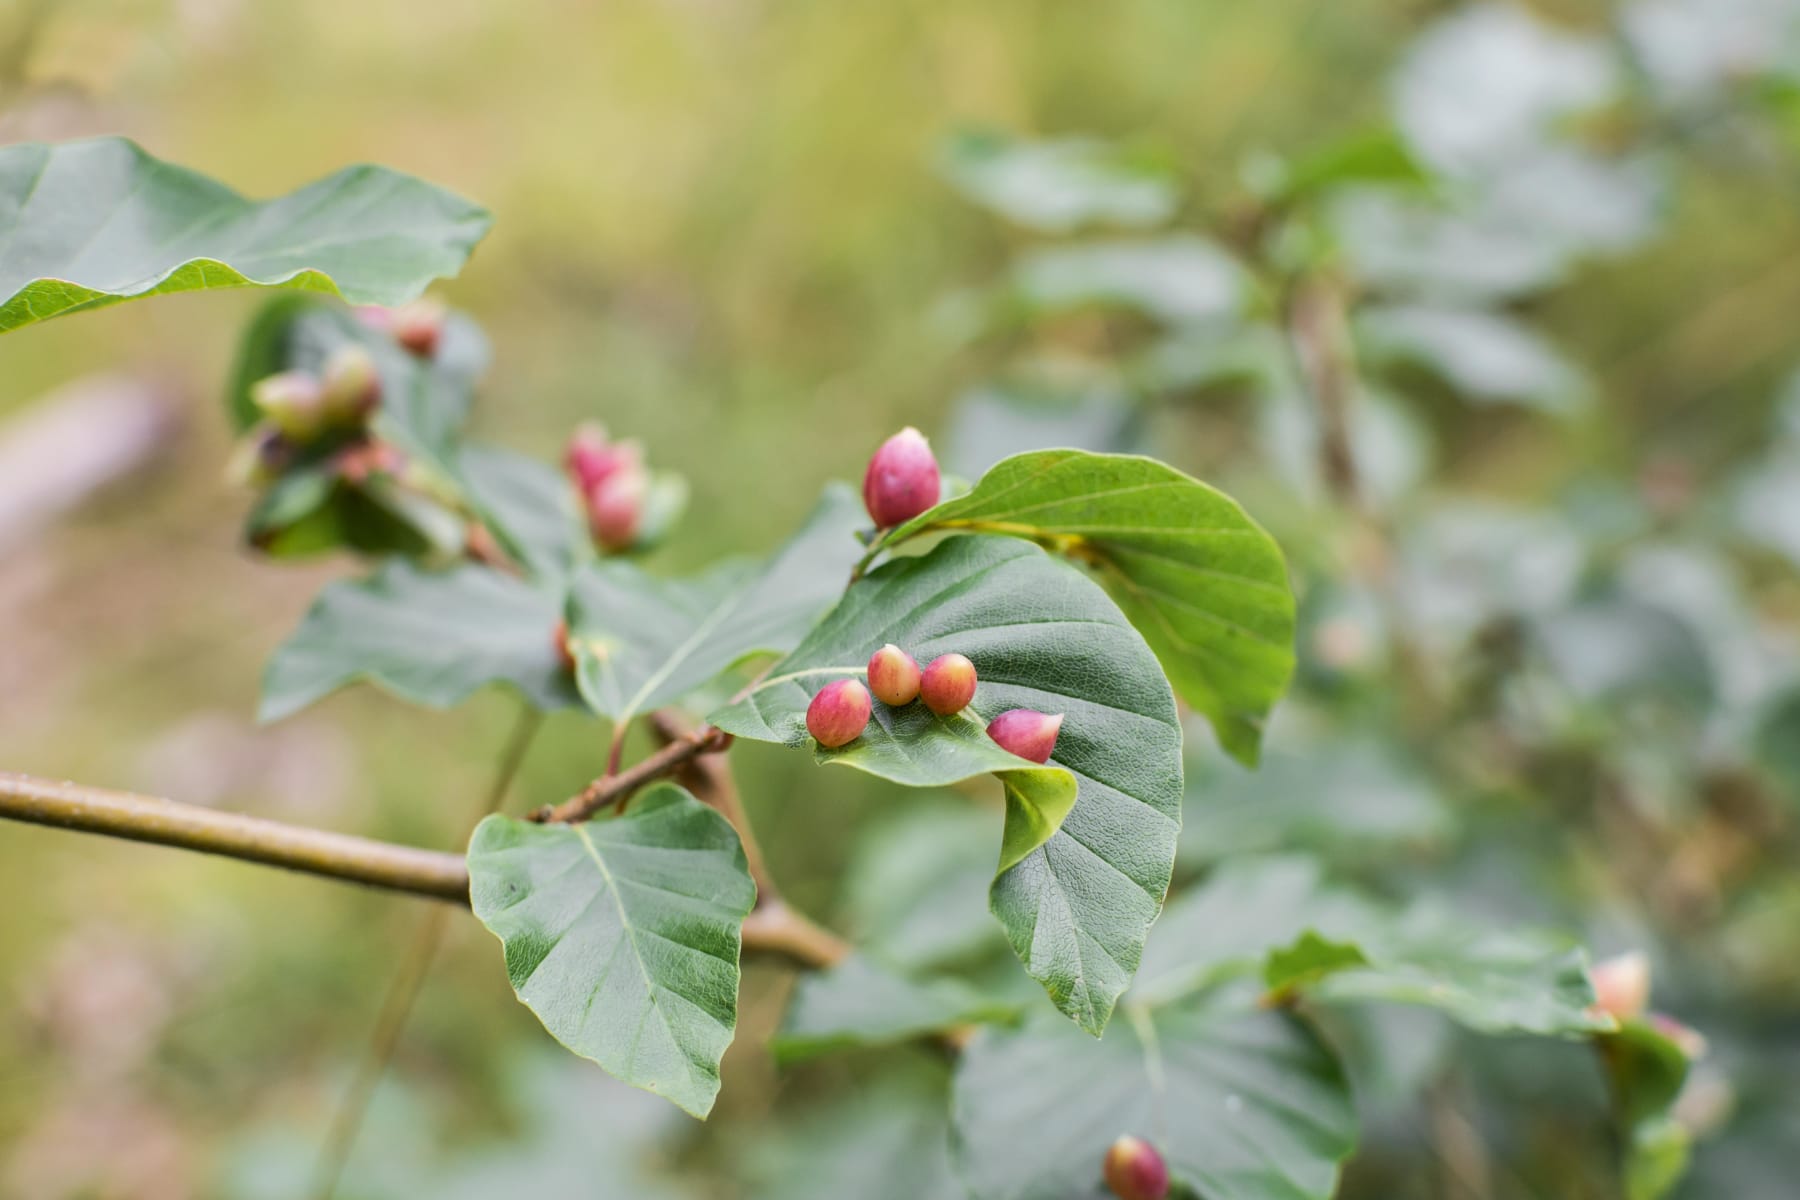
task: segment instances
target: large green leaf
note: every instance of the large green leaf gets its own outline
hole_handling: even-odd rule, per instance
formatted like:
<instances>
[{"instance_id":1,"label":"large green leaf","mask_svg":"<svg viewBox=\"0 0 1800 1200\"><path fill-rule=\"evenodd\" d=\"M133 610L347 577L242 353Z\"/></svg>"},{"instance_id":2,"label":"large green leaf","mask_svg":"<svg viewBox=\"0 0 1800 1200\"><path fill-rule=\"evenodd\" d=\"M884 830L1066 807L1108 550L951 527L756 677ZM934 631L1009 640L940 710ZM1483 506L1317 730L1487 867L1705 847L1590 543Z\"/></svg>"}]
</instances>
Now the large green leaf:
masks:
<instances>
[{"instance_id":1,"label":"large green leaf","mask_svg":"<svg viewBox=\"0 0 1800 1200\"><path fill-rule=\"evenodd\" d=\"M1019 1004L990 997L952 976L915 981L858 952L828 970L804 974L797 983L781 1030L771 1046L779 1058L796 1059L840 1048L882 1045L944 1031L960 1025L1006 1020L1018 1015Z\"/></svg>"},{"instance_id":2,"label":"large green leaf","mask_svg":"<svg viewBox=\"0 0 1800 1200\"><path fill-rule=\"evenodd\" d=\"M508 976L516 992L560 1042L628 1083L662 1095L697 1117L709 1113L719 1088L719 1063L735 1031L742 922L755 902L755 892L736 833L724 818L675 785L662 783L643 793L624 816L572 825L541 825L492 814L477 827L469 846L470 896L474 912L504 945Z\"/></svg>"},{"instance_id":3,"label":"large green leaf","mask_svg":"<svg viewBox=\"0 0 1800 1200\"><path fill-rule=\"evenodd\" d=\"M26 143L0 149L0 333L64 314L147 295L227 287L272 286L337 293L356 303L397 304L417 296L433 279L455 275L491 223L485 210L420 180L375 166L353 166L274 201L254 202L197 173L156 159L127 139L112 137L60 144Z\"/></svg>"},{"instance_id":4,"label":"large green leaf","mask_svg":"<svg viewBox=\"0 0 1800 1200\"><path fill-rule=\"evenodd\" d=\"M571 680L561 663L554 633L563 608L559 595L500 572L468 563L436 573L403 561L391 561L367 580L332 584L323 591L299 627L277 650L266 668L259 714L264 721L281 719L354 680L367 679L412 702L438 708L451 706L491 681L509 683L538 709L558 709L578 702Z\"/></svg>"},{"instance_id":5,"label":"large green leaf","mask_svg":"<svg viewBox=\"0 0 1800 1200\"><path fill-rule=\"evenodd\" d=\"M576 494L568 479L541 460L499 447L466 444L459 454L459 473L474 507L485 515L499 537L513 552L533 578L544 582L567 581L577 563L592 557L592 545L577 506Z\"/></svg>"},{"instance_id":6,"label":"large green leaf","mask_svg":"<svg viewBox=\"0 0 1800 1200\"><path fill-rule=\"evenodd\" d=\"M1058 1023L1037 1023L1015 1032L991 1030L977 1036L963 1055L955 1079L956 1160L975 1200L1059 1200L1103 1194L1100 1171L1107 1148L1119 1135L1132 1134L1159 1146L1174 1179L1208 1200L1325 1200L1334 1193L1340 1164L1353 1150L1359 1132L1349 1084L1329 1050L1303 1023L1288 1014L1259 1010L1241 994L1195 996L1160 1008L1131 1010L1132 1020L1095 1042Z\"/></svg>"},{"instance_id":7,"label":"large green leaf","mask_svg":"<svg viewBox=\"0 0 1800 1200\"><path fill-rule=\"evenodd\" d=\"M751 655L790 651L841 591L860 550L853 533L862 519L860 504L847 488L836 484L827 491L801 530L764 565L730 562L687 580L662 580L627 562L606 559L583 568L575 577L570 613L581 691L595 711L621 722L692 692Z\"/></svg>"},{"instance_id":8,"label":"large green leaf","mask_svg":"<svg viewBox=\"0 0 1800 1200\"><path fill-rule=\"evenodd\" d=\"M888 546L931 530L962 530L1027 537L1090 566L1157 653L1178 695L1212 720L1222 743L1235 757L1254 763L1265 718L1293 671L1294 604L1280 548L1231 498L1161 463L1142 457L1049 450L1017 455L994 466L968 494L943 503L889 534Z\"/></svg>"},{"instance_id":9,"label":"large green leaf","mask_svg":"<svg viewBox=\"0 0 1800 1200\"><path fill-rule=\"evenodd\" d=\"M810 699L826 682L862 671L872 650L891 640L922 662L951 651L967 655L981 679L973 705L953 718L937 718L917 702L896 711L878 702L864 735L842 749L817 751L818 761L851 766L911 786L942 786L989 772L1001 773L1007 797L1007 820L990 905L1020 957L1063 1011L1097 1034L1129 980L1170 878L1181 807L1181 731L1167 682L1149 648L1105 594L1078 570L1019 540L954 536L923 556L893 560L854 585L836 609L747 698L709 717L721 728L745 737L808 748L803 716ZM1002 751L985 736L986 720L1013 707L1066 714L1054 756L1040 769ZM1068 779L1076 782L1073 808L1068 807Z\"/></svg>"}]
</instances>

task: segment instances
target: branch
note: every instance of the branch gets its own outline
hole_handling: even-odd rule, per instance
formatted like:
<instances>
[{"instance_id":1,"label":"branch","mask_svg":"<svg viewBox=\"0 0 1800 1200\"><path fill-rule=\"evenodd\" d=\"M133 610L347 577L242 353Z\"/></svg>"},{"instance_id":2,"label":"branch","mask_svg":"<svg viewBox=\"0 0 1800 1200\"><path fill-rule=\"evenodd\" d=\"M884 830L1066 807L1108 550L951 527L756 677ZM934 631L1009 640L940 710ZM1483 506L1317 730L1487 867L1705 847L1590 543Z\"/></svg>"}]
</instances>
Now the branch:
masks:
<instances>
[{"instance_id":1,"label":"branch","mask_svg":"<svg viewBox=\"0 0 1800 1200\"><path fill-rule=\"evenodd\" d=\"M1352 444L1350 412L1358 383L1342 297L1336 284L1316 276L1296 283L1288 303L1289 341L1303 380L1316 405L1320 424L1320 463L1323 476L1335 499L1352 512L1362 511L1361 488Z\"/></svg>"},{"instance_id":2,"label":"branch","mask_svg":"<svg viewBox=\"0 0 1800 1200\"><path fill-rule=\"evenodd\" d=\"M463 855L415 848L165 800L0 771L0 818L194 850L467 906L469 880ZM746 952L783 957L805 966L827 966L844 956L843 943L832 934L779 903L757 911L744 925L742 944ZM701 751L696 750L680 758L684 762Z\"/></svg>"},{"instance_id":3,"label":"branch","mask_svg":"<svg viewBox=\"0 0 1800 1200\"><path fill-rule=\"evenodd\" d=\"M675 773L697 757L725 749L731 743L731 735L710 727L702 726L620 773L605 775L589 784L581 793L560 805L542 807L528 817L538 823L573 823L585 820L604 808L627 797L643 786L655 780Z\"/></svg>"}]
</instances>

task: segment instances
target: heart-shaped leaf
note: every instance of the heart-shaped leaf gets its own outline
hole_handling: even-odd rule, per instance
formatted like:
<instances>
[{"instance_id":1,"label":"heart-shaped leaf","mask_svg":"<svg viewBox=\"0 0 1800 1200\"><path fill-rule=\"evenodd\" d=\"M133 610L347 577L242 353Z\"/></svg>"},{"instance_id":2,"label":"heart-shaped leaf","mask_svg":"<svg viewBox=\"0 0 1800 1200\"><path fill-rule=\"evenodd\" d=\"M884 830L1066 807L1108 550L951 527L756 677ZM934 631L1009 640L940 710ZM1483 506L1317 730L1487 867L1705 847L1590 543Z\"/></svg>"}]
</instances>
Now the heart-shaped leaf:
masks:
<instances>
[{"instance_id":1,"label":"heart-shaped leaf","mask_svg":"<svg viewBox=\"0 0 1800 1200\"><path fill-rule=\"evenodd\" d=\"M725 819L677 786L665 782L642 793L624 816L572 825L540 825L491 814L476 828L468 851L473 912L503 942L510 983L557 1040L626 1082L662 1095L698 1118L709 1113L719 1088L719 1063L735 1032L742 923L756 899L738 836Z\"/></svg>"},{"instance_id":2,"label":"heart-shaped leaf","mask_svg":"<svg viewBox=\"0 0 1800 1200\"><path fill-rule=\"evenodd\" d=\"M1048 449L1014 456L993 467L969 493L942 503L887 535L888 547L931 530L969 531L1029 538L1090 567L1155 650L1179 696L1210 719L1223 745L1240 760L1255 762L1264 718L1284 689L1293 670L1294 603L1279 547L1231 498L1163 464L1147 458Z\"/></svg>"},{"instance_id":3,"label":"heart-shaped leaf","mask_svg":"<svg viewBox=\"0 0 1800 1200\"><path fill-rule=\"evenodd\" d=\"M397 304L416 297L433 279L455 275L492 222L485 210L416 178L372 166L351 167L278 199L255 202L196 172L158 160L127 139L112 137L58 144L23 143L0 150L0 333L64 314L148 295L226 287L269 286L338 293L355 303Z\"/></svg>"},{"instance_id":4,"label":"heart-shaped leaf","mask_svg":"<svg viewBox=\"0 0 1800 1200\"><path fill-rule=\"evenodd\" d=\"M259 717L267 722L285 717L350 682L365 678L412 702L439 708L452 706L483 685L499 681L514 685L532 705L548 711L578 702L571 680L561 662L554 635L562 605L559 595L499 572L469 563L436 573L404 561L391 561L368 580L332 584L323 591L299 627L277 650L266 668Z\"/></svg>"},{"instance_id":5,"label":"heart-shaped leaf","mask_svg":"<svg viewBox=\"0 0 1800 1200\"><path fill-rule=\"evenodd\" d=\"M738 736L809 748L804 715L813 694L831 679L861 673L872 650L891 640L923 663L946 652L964 653L974 664L980 681L973 705L953 718L938 718L917 702L896 710L878 702L863 735L840 750L817 750L819 761L851 766L911 786L942 786L993 771L1006 783L1007 811L1000 866L989 900L1021 959L1065 1013L1098 1034L1130 978L1172 872L1181 796L1181 732L1169 686L1148 646L1102 590L1075 568L1022 541L956 536L921 557L896 559L871 573L745 698L708 719ZM1038 768L1001 750L985 734L986 720L1015 707L1066 716L1048 765ZM1068 807L1070 777L1077 787Z\"/></svg>"},{"instance_id":6,"label":"heart-shaped leaf","mask_svg":"<svg viewBox=\"0 0 1800 1200\"><path fill-rule=\"evenodd\" d=\"M841 591L860 549L853 535L861 519L861 505L846 486L830 487L803 527L767 564L727 563L695 578L662 580L627 562L607 559L582 568L575 577L569 615L582 693L595 711L620 722L684 696L755 653L782 653L792 648Z\"/></svg>"},{"instance_id":7,"label":"heart-shaped leaf","mask_svg":"<svg viewBox=\"0 0 1800 1200\"><path fill-rule=\"evenodd\" d=\"M992 1029L976 1036L962 1056L954 1084L955 1156L975 1200L1056 1200L1102 1194L1102 1164L1109 1145L1121 1135L1135 1135L1159 1148L1174 1180L1209 1200L1328 1200L1335 1190L1340 1164L1354 1149L1359 1129L1348 1082L1330 1051L1301 1021L1285 1013L1258 1010L1244 994L1192 996L1164 1008L1130 1010L1131 1020L1096 1042L1058 1023L1037 1022L1017 1031Z\"/></svg>"},{"instance_id":8,"label":"heart-shaped leaf","mask_svg":"<svg viewBox=\"0 0 1800 1200\"><path fill-rule=\"evenodd\" d=\"M1019 1004L990 998L953 976L915 981L859 952L826 971L805 973L798 981L781 1030L771 1045L778 1058L796 1059L840 1048L882 1045L951 1029L955 1026L1010 1019L1018 1014Z\"/></svg>"}]
</instances>

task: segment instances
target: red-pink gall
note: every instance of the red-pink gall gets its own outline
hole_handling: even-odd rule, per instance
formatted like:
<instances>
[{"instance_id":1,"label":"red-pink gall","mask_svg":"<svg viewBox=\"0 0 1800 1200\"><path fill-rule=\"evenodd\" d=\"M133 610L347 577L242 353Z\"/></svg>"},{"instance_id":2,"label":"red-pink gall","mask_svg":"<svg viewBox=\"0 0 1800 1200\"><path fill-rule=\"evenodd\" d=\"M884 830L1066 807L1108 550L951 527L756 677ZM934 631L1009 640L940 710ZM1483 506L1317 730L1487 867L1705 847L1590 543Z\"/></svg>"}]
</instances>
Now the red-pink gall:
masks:
<instances>
[{"instance_id":1,"label":"red-pink gall","mask_svg":"<svg viewBox=\"0 0 1800 1200\"><path fill-rule=\"evenodd\" d=\"M396 342L411 353L423 359L435 356L441 341L448 313L444 305L434 300L420 299L391 310L388 315L389 329Z\"/></svg>"},{"instance_id":2,"label":"red-pink gall","mask_svg":"<svg viewBox=\"0 0 1800 1200\"><path fill-rule=\"evenodd\" d=\"M1016 709L999 714L986 728L991 739L1010 753L1037 763L1046 763L1051 756L1064 718L1062 714L1046 714L1032 710Z\"/></svg>"},{"instance_id":3,"label":"red-pink gall","mask_svg":"<svg viewBox=\"0 0 1800 1200\"><path fill-rule=\"evenodd\" d=\"M352 344L340 347L327 359L323 374L323 402L325 419L335 425L354 426L363 424L379 405L381 394L381 382L376 364L371 354L363 346Z\"/></svg>"},{"instance_id":4,"label":"red-pink gall","mask_svg":"<svg viewBox=\"0 0 1800 1200\"><path fill-rule=\"evenodd\" d=\"M837 748L847 744L861 735L871 716L872 704L868 690L857 680L845 679L829 683L813 697L806 712L806 726L810 735L826 748Z\"/></svg>"},{"instance_id":5,"label":"red-pink gall","mask_svg":"<svg viewBox=\"0 0 1800 1200\"><path fill-rule=\"evenodd\" d=\"M930 663L923 672L919 694L928 708L939 716L949 716L959 712L971 702L976 692L977 676L973 663L963 655L954 653L941 656Z\"/></svg>"},{"instance_id":6,"label":"red-pink gall","mask_svg":"<svg viewBox=\"0 0 1800 1200\"><path fill-rule=\"evenodd\" d=\"M602 548L612 553L630 549L638 540L650 489L650 476L640 468L613 473L592 489L588 496L588 515L593 536Z\"/></svg>"},{"instance_id":7,"label":"red-pink gall","mask_svg":"<svg viewBox=\"0 0 1800 1200\"><path fill-rule=\"evenodd\" d=\"M1642 952L1630 952L1596 963L1588 970L1596 998L1593 1008L1620 1021L1632 1020L1642 1015L1648 1006L1651 987L1651 970L1648 958Z\"/></svg>"},{"instance_id":8,"label":"red-pink gall","mask_svg":"<svg viewBox=\"0 0 1800 1200\"><path fill-rule=\"evenodd\" d=\"M911 703L920 693L922 673L915 660L891 642L876 651L870 658L867 669L870 690L884 703L892 707L899 707Z\"/></svg>"},{"instance_id":9,"label":"red-pink gall","mask_svg":"<svg viewBox=\"0 0 1800 1200\"><path fill-rule=\"evenodd\" d=\"M308 372L289 370L268 376L254 383L250 389L251 400L273 426L289 441L302 444L312 441L322 430L325 423L324 396L321 382Z\"/></svg>"},{"instance_id":10,"label":"red-pink gall","mask_svg":"<svg viewBox=\"0 0 1800 1200\"><path fill-rule=\"evenodd\" d=\"M863 496L868 513L879 529L898 525L928 510L938 502L941 488L939 468L926 439L916 428L907 427L884 442L871 459L865 475Z\"/></svg>"},{"instance_id":11,"label":"red-pink gall","mask_svg":"<svg viewBox=\"0 0 1800 1200\"><path fill-rule=\"evenodd\" d=\"M1150 1144L1136 1137L1126 1135L1118 1138L1109 1148L1104 1159L1103 1174L1107 1185L1119 1200L1164 1200L1169 1191L1169 1175L1166 1163L1161 1154Z\"/></svg>"}]
</instances>

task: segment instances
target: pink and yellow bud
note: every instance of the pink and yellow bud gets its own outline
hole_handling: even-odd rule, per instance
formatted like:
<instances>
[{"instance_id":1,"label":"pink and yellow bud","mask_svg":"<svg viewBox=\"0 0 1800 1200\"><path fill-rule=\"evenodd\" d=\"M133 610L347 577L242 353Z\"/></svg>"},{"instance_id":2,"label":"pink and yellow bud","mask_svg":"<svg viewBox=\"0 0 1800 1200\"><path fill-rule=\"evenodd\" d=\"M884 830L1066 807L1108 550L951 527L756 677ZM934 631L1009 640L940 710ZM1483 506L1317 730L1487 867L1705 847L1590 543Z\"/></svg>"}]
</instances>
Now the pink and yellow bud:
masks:
<instances>
[{"instance_id":1,"label":"pink and yellow bud","mask_svg":"<svg viewBox=\"0 0 1800 1200\"><path fill-rule=\"evenodd\" d=\"M1621 1021L1632 1020L1642 1015L1647 1009L1651 987L1651 970L1648 958L1642 952L1631 952L1596 963L1588 971L1596 997L1594 1009Z\"/></svg>"},{"instance_id":2,"label":"pink and yellow bud","mask_svg":"<svg viewBox=\"0 0 1800 1200\"><path fill-rule=\"evenodd\" d=\"M323 374L323 400L325 421L334 425L355 426L363 424L379 405L381 394L381 382L375 361L368 351L360 345L346 345L333 352L326 362Z\"/></svg>"},{"instance_id":3,"label":"pink and yellow bud","mask_svg":"<svg viewBox=\"0 0 1800 1200\"><path fill-rule=\"evenodd\" d=\"M1040 764L1048 761L1054 750L1057 737L1064 719L1063 714L1046 714L1032 710L1016 709L999 714L986 728L991 739L1004 749L1020 757Z\"/></svg>"},{"instance_id":4,"label":"pink and yellow bud","mask_svg":"<svg viewBox=\"0 0 1800 1200\"><path fill-rule=\"evenodd\" d=\"M973 700L978 682L975 669L970 660L962 655L953 653L941 656L930 663L923 672L920 687L921 698L931 711L941 716L949 716L961 711Z\"/></svg>"},{"instance_id":5,"label":"pink and yellow bud","mask_svg":"<svg viewBox=\"0 0 1800 1200\"><path fill-rule=\"evenodd\" d=\"M911 703L920 693L922 674L915 660L892 643L888 643L875 652L870 658L867 669L869 688L883 703L893 707L899 707Z\"/></svg>"},{"instance_id":6,"label":"pink and yellow bud","mask_svg":"<svg viewBox=\"0 0 1800 1200\"><path fill-rule=\"evenodd\" d=\"M427 359L435 356L441 341L447 317L447 310L442 303L428 299L420 299L390 310L388 314L389 331L397 343L416 356Z\"/></svg>"},{"instance_id":7,"label":"pink and yellow bud","mask_svg":"<svg viewBox=\"0 0 1800 1200\"><path fill-rule=\"evenodd\" d=\"M294 370L270 375L254 383L249 390L252 402L282 436L291 442L302 444L312 441L322 430L326 422L323 388L319 380L306 372Z\"/></svg>"},{"instance_id":8,"label":"pink and yellow bud","mask_svg":"<svg viewBox=\"0 0 1800 1200\"><path fill-rule=\"evenodd\" d=\"M638 540L648 499L651 481L648 473L638 468L612 473L588 493L587 504L590 527L595 540L605 550L616 553L630 549Z\"/></svg>"},{"instance_id":9,"label":"pink and yellow bud","mask_svg":"<svg viewBox=\"0 0 1800 1200\"><path fill-rule=\"evenodd\" d=\"M861 735L871 717L872 703L868 690L857 680L845 679L829 683L814 696L807 709L806 726L809 733L820 745L829 748L837 748L847 744Z\"/></svg>"},{"instance_id":10,"label":"pink and yellow bud","mask_svg":"<svg viewBox=\"0 0 1800 1200\"><path fill-rule=\"evenodd\" d=\"M1163 1200L1168 1195L1170 1181L1166 1163L1161 1154L1150 1144L1134 1136L1126 1135L1118 1138L1108 1149L1103 1164L1103 1174L1108 1187L1119 1200Z\"/></svg>"},{"instance_id":11,"label":"pink and yellow bud","mask_svg":"<svg viewBox=\"0 0 1800 1200\"><path fill-rule=\"evenodd\" d=\"M939 468L926 439L915 428L907 427L884 442L871 459L865 474L863 496L868 513L878 528L891 527L912 519L937 504L941 488Z\"/></svg>"}]
</instances>

